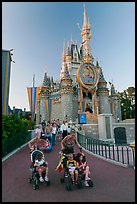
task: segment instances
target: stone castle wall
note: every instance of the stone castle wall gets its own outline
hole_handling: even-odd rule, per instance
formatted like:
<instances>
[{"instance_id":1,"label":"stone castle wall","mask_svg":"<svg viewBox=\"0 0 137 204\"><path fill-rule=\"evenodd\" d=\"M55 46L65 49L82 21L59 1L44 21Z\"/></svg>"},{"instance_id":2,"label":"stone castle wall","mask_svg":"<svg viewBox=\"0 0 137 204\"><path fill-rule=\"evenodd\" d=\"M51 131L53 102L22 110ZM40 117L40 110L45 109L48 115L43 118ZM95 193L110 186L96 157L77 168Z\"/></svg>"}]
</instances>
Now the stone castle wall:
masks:
<instances>
[{"instance_id":1,"label":"stone castle wall","mask_svg":"<svg viewBox=\"0 0 137 204\"><path fill-rule=\"evenodd\" d=\"M63 94L61 97L61 104L62 118L63 120L66 119L66 114L67 116L67 121L73 120L73 102L72 101L73 95L69 93L65 93L67 94Z\"/></svg>"},{"instance_id":2,"label":"stone castle wall","mask_svg":"<svg viewBox=\"0 0 137 204\"><path fill-rule=\"evenodd\" d=\"M113 130L117 127L124 127L126 130L126 134L127 142L128 144L134 142L135 142L135 123L125 123L127 122L123 123L125 122L122 122L118 123L113 123Z\"/></svg>"},{"instance_id":3,"label":"stone castle wall","mask_svg":"<svg viewBox=\"0 0 137 204\"><path fill-rule=\"evenodd\" d=\"M51 115L51 120L54 120L55 118L55 120L59 118L60 120L62 117L62 113L61 108L62 110L61 106L61 102L57 102L53 105Z\"/></svg>"},{"instance_id":4,"label":"stone castle wall","mask_svg":"<svg viewBox=\"0 0 137 204\"><path fill-rule=\"evenodd\" d=\"M75 95L73 97L73 121L77 121L76 120L78 117L78 97L79 96Z\"/></svg>"},{"instance_id":5,"label":"stone castle wall","mask_svg":"<svg viewBox=\"0 0 137 204\"><path fill-rule=\"evenodd\" d=\"M126 129L126 133L127 143L129 144L135 142L135 123L129 122L130 123L122 122L120 123L112 123L113 132L114 134L114 129L117 127L124 127ZM90 137L97 139L99 139L99 137L98 124L87 124L83 125L84 127L84 134Z\"/></svg>"}]
</instances>

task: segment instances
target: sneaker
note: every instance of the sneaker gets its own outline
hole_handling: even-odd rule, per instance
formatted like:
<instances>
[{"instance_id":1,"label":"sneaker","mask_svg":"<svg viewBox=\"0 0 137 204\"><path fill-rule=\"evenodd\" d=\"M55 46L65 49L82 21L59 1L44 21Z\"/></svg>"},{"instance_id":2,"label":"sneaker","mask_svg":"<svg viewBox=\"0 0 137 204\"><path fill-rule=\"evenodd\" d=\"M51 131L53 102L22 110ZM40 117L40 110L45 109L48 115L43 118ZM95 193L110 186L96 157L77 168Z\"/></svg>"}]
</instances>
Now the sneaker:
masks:
<instances>
[{"instance_id":1,"label":"sneaker","mask_svg":"<svg viewBox=\"0 0 137 204\"><path fill-rule=\"evenodd\" d=\"M39 178L40 182L43 182L44 181L42 177Z\"/></svg>"},{"instance_id":2,"label":"sneaker","mask_svg":"<svg viewBox=\"0 0 137 204\"><path fill-rule=\"evenodd\" d=\"M45 176L45 181L48 181L49 180L47 176Z\"/></svg>"},{"instance_id":3,"label":"sneaker","mask_svg":"<svg viewBox=\"0 0 137 204\"><path fill-rule=\"evenodd\" d=\"M77 181L75 181L75 185L79 184L77 182Z\"/></svg>"},{"instance_id":4,"label":"sneaker","mask_svg":"<svg viewBox=\"0 0 137 204\"><path fill-rule=\"evenodd\" d=\"M72 184L75 185L75 181L72 181Z\"/></svg>"},{"instance_id":5,"label":"sneaker","mask_svg":"<svg viewBox=\"0 0 137 204\"><path fill-rule=\"evenodd\" d=\"M84 182L84 183L86 187L89 187L89 185L87 181Z\"/></svg>"},{"instance_id":6,"label":"sneaker","mask_svg":"<svg viewBox=\"0 0 137 204\"><path fill-rule=\"evenodd\" d=\"M87 180L91 180L90 177L85 177L86 182Z\"/></svg>"}]
</instances>

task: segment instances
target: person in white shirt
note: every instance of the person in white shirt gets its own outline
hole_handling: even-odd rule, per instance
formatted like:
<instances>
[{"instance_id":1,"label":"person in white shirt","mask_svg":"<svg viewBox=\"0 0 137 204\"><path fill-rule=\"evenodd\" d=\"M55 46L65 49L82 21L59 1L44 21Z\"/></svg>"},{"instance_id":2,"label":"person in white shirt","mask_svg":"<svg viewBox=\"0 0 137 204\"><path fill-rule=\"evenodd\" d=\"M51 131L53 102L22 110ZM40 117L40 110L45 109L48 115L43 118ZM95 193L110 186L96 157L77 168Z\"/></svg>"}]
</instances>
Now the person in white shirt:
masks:
<instances>
[{"instance_id":1,"label":"person in white shirt","mask_svg":"<svg viewBox=\"0 0 137 204\"><path fill-rule=\"evenodd\" d=\"M68 126L68 129L67 130L69 136L71 132L71 128L69 124Z\"/></svg>"},{"instance_id":2,"label":"person in white shirt","mask_svg":"<svg viewBox=\"0 0 137 204\"><path fill-rule=\"evenodd\" d=\"M67 125L64 120L63 123L60 128L62 133L62 139L66 138L64 137L67 136L68 132L67 133L68 127Z\"/></svg>"},{"instance_id":3,"label":"person in white shirt","mask_svg":"<svg viewBox=\"0 0 137 204\"><path fill-rule=\"evenodd\" d=\"M55 145L55 139L57 131L57 127L55 123L53 123L52 130L52 144Z\"/></svg>"}]
</instances>

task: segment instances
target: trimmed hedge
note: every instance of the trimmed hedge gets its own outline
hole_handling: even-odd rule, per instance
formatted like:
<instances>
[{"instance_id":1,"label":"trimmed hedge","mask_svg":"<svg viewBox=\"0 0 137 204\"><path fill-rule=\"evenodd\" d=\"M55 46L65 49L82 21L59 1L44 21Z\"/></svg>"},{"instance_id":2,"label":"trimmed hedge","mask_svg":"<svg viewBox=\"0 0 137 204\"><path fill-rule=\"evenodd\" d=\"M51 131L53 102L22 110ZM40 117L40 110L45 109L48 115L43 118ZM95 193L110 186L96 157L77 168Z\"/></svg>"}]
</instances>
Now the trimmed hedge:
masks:
<instances>
[{"instance_id":1,"label":"trimmed hedge","mask_svg":"<svg viewBox=\"0 0 137 204\"><path fill-rule=\"evenodd\" d=\"M9 153L22 145L27 142L31 139L31 136L28 130L30 126L30 122L33 128L34 126L34 122L31 122L26 119L20 118L18 116L14 115L9 115L7 116L3 115L2 118L2 157L6 156Z\"/></svg>"}]
</instances>

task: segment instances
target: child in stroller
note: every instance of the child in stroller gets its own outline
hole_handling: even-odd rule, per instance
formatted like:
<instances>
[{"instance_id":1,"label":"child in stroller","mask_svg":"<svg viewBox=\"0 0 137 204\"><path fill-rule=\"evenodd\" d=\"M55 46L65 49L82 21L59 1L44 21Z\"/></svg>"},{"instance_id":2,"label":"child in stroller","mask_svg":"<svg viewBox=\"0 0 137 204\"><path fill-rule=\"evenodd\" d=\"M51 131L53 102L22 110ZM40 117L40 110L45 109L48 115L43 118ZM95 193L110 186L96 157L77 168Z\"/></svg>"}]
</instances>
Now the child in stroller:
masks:
<instances>
[{"instance_id":1,"label":"child in stroller","mask_svg":"<svg viewBox=\"0 0 137 204\"><path fill-rule=\"evenodd\" d=\"M72 181L73 184L77 184L78 175L77 164L76 160L73 158L73 154L70 154L66 157L68 157L67 164L66 165L68 169L69 174L70 173Z\"/></svg>"},{"instance_id":2,"label":"child in stroller","mask_svg":"<svg viewBox=\"0 0 137 204\"><path fill-rule=\"evenodd\" d=\"M42 153L38 153L40 154L36 154L34 165L35 168L36 166L36 171L38 172L39 176L40 183L41 182L45 181L44 180L47 181L48 181L48 175L47 177L48 173L48 164L45 160ZM42 174L44 171L45 173L45 178L43 179Z\"/></svg>"},{"instance_id":3,"label":"child in stroller","mask_svg":"<svg viewBox=\"0 0 137 204\"><path fill-rule=\"evenodd\" d=\"M89 166L86 160L85 155L81 152L82 153L78 153L76 157L77 157L77 167L79 174L79 175L81 178L81 180L85 180L84 181L85 186L93 186L93 182L91 180L90 175L90 171Z\"/></svg>"},{"instance_id":4,"label":"child in stroller","mask_svg":"<svg viewBox=\"0 0 137 204\"><path fill-rule=\"evenodd\" d=\"M39 150L34 150L31 154L31 160L32 164L31 165L32 176L30 180L29 179L30 184L32 180L34 183L34 188L35 190L39 187L38 182L41 181L39 182L44 182L44 180L49 187L49 183L50 184L48 177L48 162L46 161L45 160L43 152Z\"/></svg>"},{"instance_id":5,"label":"child in stroller","mask_svg":"<svg viewBox=\"0 0 137 204\"><path fill-rule=\"evenodd\" d=\"M56 168L56 171L60 172L59 173L63 172L63 177L60 178L60 182L63 183L65 182L66 186L66 188L68 191L72 190L75 185L78 189L82 188L81 179L79 175L79 173L77 167L77 159L76 161L77 157L76 158L77 154L73 153L72 155L72 153L66 154L62 151L59 152L60 156L60 160L59 163Z\"/></svg>"},{"instance_id":6,"label":"child in stroller","mask_svg":"<svg viewBox=\"0 0 137 204\"><path fill-rule=\"evenodd\" d=\"M53 150L52 149L53 144L52 139L52 134L42 134L41 138L43 138L41 139L45 141L44 142L45 146L43 150L46 152Z\"/></svg>"}]
</instances>

